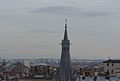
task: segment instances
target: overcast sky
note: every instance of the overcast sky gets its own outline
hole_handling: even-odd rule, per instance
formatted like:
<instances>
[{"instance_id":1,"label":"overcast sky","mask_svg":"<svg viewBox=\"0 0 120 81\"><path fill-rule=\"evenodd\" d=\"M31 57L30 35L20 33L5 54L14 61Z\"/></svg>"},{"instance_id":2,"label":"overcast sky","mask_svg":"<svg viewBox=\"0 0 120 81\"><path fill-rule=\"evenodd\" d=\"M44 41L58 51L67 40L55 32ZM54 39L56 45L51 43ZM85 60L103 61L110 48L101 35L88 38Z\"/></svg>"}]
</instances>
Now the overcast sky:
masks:
<instances>
[{"instance_id":1,"label":"overcast sky","mask_svg":"<svg viewBox=\"0 0 120 81\"><path fill-rule=\"evenodd\" d=\"M60 58L61 52L61 48L60 44L62 39L63 39L64 27L64 21L67 17L68 21L68 28L69 38L71 42L72 43L70 53L71 51L71 58L84 59L106 59L110 56L112 58L116 59L120 58L120 0L0 0L0 56L3 58Z\"/></svg>"}]
</instances>

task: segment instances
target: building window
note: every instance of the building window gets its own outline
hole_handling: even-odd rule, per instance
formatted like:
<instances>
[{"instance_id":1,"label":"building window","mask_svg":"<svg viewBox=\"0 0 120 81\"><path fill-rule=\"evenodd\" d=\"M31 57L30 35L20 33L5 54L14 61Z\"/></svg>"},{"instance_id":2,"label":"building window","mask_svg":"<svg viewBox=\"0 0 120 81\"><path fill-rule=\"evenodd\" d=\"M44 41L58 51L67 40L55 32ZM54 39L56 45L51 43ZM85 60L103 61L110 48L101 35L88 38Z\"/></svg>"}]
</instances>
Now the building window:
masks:
<instances>
[{"instance_id":1,"label":"building window","mask_svg":"<svg viewBox=\"0 0 120 81\"><path fill-rule=\"evenodd\" d=\"M114 72L112 68L111 73L112 75Z\"/></svg>"},{"instance_id":2,"label":"building window","mask_svg":"<svg viewBox=\"0 0 120 81\"><path fill-rule=\"evenodd\" d=\"M109 66L109 63L107 63L107 66Z\"/></svg>"},{"instance_id":3,"label":"building window","mask_svg":"<svg viewBox=\"0 0 120 81\"><path fill-rule=\"evenodd\" d=\"M114 65L112 62L112 67Z\"/></svg>"},{"instance_id":4,"label":"building window","mask_svg":"<svg viewBox=\"0 0 120 81\"><path fill-rule=\"evenodd\" d=\"M107 75L109 75L109 69L107 69Z\"/></svg>"}]
</instances>

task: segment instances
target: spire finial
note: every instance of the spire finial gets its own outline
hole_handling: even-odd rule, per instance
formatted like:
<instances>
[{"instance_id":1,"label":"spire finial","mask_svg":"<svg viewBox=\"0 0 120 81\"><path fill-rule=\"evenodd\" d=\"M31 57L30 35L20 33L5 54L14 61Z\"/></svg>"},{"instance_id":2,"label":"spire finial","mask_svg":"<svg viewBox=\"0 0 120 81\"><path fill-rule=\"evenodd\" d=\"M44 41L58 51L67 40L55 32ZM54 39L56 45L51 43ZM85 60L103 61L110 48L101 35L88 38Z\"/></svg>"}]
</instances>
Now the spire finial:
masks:
<instances>
[{"instance_id":1,"label":"spire finial","mask_svg":"<svg viewBox=\"0 0 120 81\"><path fill-rule=\"evenodd\" d=\"M67 27L67 19L65 19L65 30Z\"/></svg>"}]
</instances>

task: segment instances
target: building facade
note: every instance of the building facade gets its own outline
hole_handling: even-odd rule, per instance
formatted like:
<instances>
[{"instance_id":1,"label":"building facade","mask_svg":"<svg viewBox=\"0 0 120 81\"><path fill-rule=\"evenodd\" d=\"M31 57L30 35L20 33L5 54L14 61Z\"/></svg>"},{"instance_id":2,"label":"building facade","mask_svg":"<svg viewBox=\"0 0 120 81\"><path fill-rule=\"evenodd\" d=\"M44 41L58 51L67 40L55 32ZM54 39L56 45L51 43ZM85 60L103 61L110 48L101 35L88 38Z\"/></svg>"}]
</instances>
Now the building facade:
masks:
<instances>
[{"instance_id":1,"label":"building facade","mask_svg":"<svg viewBox=\"0 0 120 81\"><path fill-rule=\"evenodd\" d=\"M107 76L114 77L120 77L120 60L113 60L109 59L109 60L103 62L105 75Z\"/></svg>"},{"instance_id":2,"label":"building facade","mask_svg":"<svg viewBox=\"0 0 120 81\"><path fill-rule=\"evenodd\" d=\"M64 39L62 41L62 45L61 43L62 47L62 51L61 56L60 63L58 71L58 80L61 81L73 81L73 76L71 63L70 54L70 50L69 52L70 48L70 40L68 40L67 27L67 21L66 19L65 28Z\"/></svg>"}]
</instances>

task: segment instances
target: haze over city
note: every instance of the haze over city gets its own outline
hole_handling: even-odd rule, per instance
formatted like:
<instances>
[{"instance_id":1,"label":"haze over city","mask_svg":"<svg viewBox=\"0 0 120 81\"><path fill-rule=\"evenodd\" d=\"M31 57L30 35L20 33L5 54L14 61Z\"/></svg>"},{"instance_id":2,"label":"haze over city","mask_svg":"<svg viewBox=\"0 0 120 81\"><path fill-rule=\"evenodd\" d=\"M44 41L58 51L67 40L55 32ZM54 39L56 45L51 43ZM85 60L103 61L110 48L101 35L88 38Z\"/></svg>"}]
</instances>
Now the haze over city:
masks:
<instances>
[{"instance_id":1,"label":"haze over city","mask_svg":"<svg viewBox=\"0 0 120 81\"><path fill-rule=\"evenodd\" d=\"M72 43L71 48L71 58L84 59L107 59L110 55L110 57L115 59L119 58L120 54L120 37L119 39L120 31L120 9L120 4L119 6L120 0L0 0L0 56L3 58L59 58L61 54L61 47L60 43L63 38L65 19L68 19L68 35L71 42Z\"/></svg>"}]
</instances>

